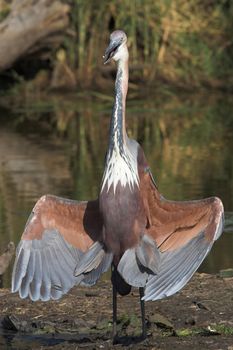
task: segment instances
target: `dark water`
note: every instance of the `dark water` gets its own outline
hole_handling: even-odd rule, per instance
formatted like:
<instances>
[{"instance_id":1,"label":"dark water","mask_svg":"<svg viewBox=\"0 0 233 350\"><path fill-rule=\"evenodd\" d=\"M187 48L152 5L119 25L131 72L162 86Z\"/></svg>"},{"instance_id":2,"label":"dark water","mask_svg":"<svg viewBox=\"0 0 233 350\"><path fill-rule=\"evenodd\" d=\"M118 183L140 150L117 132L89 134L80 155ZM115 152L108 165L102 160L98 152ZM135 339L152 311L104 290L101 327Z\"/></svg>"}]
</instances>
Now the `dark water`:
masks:
<instances>
[{"instance_id":1,"label":"dark water","mask_svg":"<svg viewBox=\"0 0 233 350\"><path fill-rule=\"evenodd\" d=\"M39 101L28 101L23 109L16 106L13 110L6 106L0 109L1 124L0 129L0 251L3 251L9 241L18 242L29 214L36 200L45 193L49 193L81 200L86 199L93 199L97 197L103 170L104 159L108 138L108 131L112 105L112 98L103 95L97 98L58 96L49 96L47 100ZM177 200L196 199L216 195L222 199L226 212L226 231L215 245L211 253L201 267L201 271L210 272L217 272L221 269L233 267L233 107L231 97L213 95L181 96L168 94L160 97L141 100L129 99L127 106L127 122L129 135L139 141L143 147L160 191L167 198ZM9 269L3 280L4 286L9 287L11 270Z\"/></svg>"}]
</instances>

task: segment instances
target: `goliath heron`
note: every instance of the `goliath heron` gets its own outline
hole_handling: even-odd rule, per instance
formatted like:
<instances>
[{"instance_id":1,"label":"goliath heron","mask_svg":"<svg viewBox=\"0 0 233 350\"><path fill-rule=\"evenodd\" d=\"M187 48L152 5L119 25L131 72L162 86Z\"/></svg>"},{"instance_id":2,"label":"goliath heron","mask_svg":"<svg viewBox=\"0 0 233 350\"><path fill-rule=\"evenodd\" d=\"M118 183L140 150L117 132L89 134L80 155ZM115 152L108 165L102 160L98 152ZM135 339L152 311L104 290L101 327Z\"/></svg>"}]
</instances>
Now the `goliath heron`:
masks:
<instances>
[{"instance_id":1,"label":"goliath heron","mask_svg":"<svg viewBox=\"0 0 233 350\"><path fill-rule=\"evenodd\" d=\"M101 275L112 266L113 305L113 334L116 335L116 298L117 292L122 295L129 294L131 286L139 287L142 318L142 334L146 336L144 305L145 300L157 300L173 294L178 291L186 284L208 253L214 242L222 234L223 224L223 205L219 198L213 197L201 200L180 202L167 200L159 193L142 149L138 143L127 136L125 125L125 108L128 85L128 54L126 33L118 29L111 34L110 43L104 55L104 64L111 59L117 62L117 72L115 84L115 100L111 120L109 142L101 188L99 196L95 201L78 202L46 194L38 200L29 218L17 250L12 279L12 292L18 291L21 298L30 297L33 301L40 300L58 299L76 284L93 285Z\"/></svg>"}]
</instances>

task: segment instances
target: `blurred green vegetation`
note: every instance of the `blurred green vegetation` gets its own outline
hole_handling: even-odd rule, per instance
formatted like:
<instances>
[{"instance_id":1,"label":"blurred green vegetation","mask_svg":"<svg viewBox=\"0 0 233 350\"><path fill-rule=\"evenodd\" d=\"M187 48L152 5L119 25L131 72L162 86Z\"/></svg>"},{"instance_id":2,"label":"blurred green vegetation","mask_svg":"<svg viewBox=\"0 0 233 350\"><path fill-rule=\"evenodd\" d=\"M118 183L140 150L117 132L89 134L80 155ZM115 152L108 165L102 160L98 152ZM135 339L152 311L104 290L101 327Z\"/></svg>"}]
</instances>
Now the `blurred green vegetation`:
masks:
<instances>
[{"instance_id":1,"label":"blurred green vegetation","mask_svg":"<svg viewBox=\"0 0 233 350\"><path fill-rule=\"evenodd\" d=\"M200 86L204 85L226 89L233 86L233 41L232 37L233 23L233 2L229 0L210 0L206 1L194 0L110 0L103 0L99 2L92 0L72 0L71 23L72 35L66 37L65 44L67 55L67 60L75 73L79 84L88 85L99 75L102 57L109 39L109 32L118 28L122 29L127 33L130 53L131 80L145 80L150 82L163 81L182 86Z\"/></svg>"},{"instance_id":2,"label":"blurred green vegetation","mask_svg":"<svg viewBox=\"0 0 233 350\"><path fill-rule=\"evenodd\" d=\"M14 68L16 73L13 78L22 84L21 73L27 81L27 70L29 77L35 66L37 74L42 66L47 66L47 75L40 74L36 82L38 88L46 90L49 86L63 88L85 87L107 90L109 78L114 78L113 66L103 67L102 57L109 40L109 33L116 29L122 29L127 33L130 52L130 76L131 82L142 84L146 82L150 85L162 84L189 89L204 87L233 91L233 0L227 0L129 0L63 0L70 5L70 24L65 34L63 45L56 50L51 50L50 55L45 56L50 62L37 67L39 60L30 65L27 59L22 58L19 67ZM0 0L0 22L9 14L9 4L4 0Z\"/></svg>"}]
</instances>

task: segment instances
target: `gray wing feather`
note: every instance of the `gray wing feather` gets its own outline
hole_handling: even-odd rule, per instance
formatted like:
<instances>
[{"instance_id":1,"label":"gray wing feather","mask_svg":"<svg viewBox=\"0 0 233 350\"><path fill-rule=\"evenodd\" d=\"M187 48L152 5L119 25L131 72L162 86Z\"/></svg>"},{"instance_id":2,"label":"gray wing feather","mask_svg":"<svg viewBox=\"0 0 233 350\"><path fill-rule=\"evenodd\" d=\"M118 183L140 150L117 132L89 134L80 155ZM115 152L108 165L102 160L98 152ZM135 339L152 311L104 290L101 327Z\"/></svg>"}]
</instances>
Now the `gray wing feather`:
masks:
<instances>
[{"instance_id":1,"label":"gray wing feather","mask_svg":"<svg viewBox=\"0 0 233 350\"><path fill-rule=\"evenodd\" d=\"M34 255L35 253L35 258L34 273L33 278L30 284L29 294L32 300L38 300L40 296L40 291L42 280L42 267L41 254L39 250L35 250ZM30 259L29 260L30 262ZM30 266L29 267L30 269Z\"/></svg>"},{"instance_id":2,"label":"gray wing feather","mask_svg":"<svg viewBox=\"0 0 233 350\"><path fill-rule=\"evenodd\" d=\"M94 243L87 252L84 253L68 243L56 229L44 231L41 241L35 239L31 241L23 240L18 245L17 252L12 277L12 292L19 292L21 298L25 298L28 296L34 301L39 300L46 301L50 299L58 299L75 285L79 284L82 280L86 284L91 285L95 283L101 274L109 268L112 260L112 254L105 252L102 245L98 242ZM75 271L79 272L78 276L75 276Z\"/></svg>"},{"instance_id":3,"label":"gray wing feather","mask_svg":"<svg viewBox=\"0 0 233 350\"><path fill-rule=\"evenodd\" d=\"M51 281L49 265L46 253L42 250L41 249L41 254L43 266L43 272L41 290L41 299L42 301L46 301L50 299L51 288L52 284Z\"/></svg>"},{"instance_id":4,"label":"gray wing feather","mask_svg":"<svg viewBox=\"0 0 233 350\"><path fill-rule=\"evenodd\" d=\"M20 291L19 290L21 299L22 298L25 298L29 293L29 286L31 282L33 279L35 264L35 255L33 250L30 255L29 261L27 266L27 270L25 275L22 280Z\"/></svg>"},{"instance_id":5,"label":"gray wing feather","mask_svg":"<svg viewBox=\"0 0 233 350\"><path fill-rule=\"evenodd\" d=\"M161 265L159 271L157 275L150 275L146 284L144 300L157 300L171 295L175 293L181 289L189 280L200 265L203 260L211 249L213 243L207 243L202 232L200 235L194 238L185 246L181 248L171 252L166 252L162 253L161 261Z\"/></svg>"},{"instance_id":6,"label":"gray wing feather","mask_svg":"<svg viewBox=\"0 0 233 350\"><path fill-rule=\"evenodd\" d=\"M16 250L18 264L16 264L15 263L13 272L14 276L14 279L13 284L14 282L13 288L16 290L18 290L20 286L22 280L26 274L27 270L28 263L30 258L30 242L26 242L25 245L25 247L23 247L23 242L21 241L18 246L17 251Z\"/></svg>"},{"instance_id":7,"label":"gray wing feather","mask_svg":"<svg viewBox=\"0 0 233 350\"><path fill-rule=\"evenodd\" d=\"M62 285L60 275L60 271L54 260L54 254L50 245L48 248L44 250L44 254L46 255L46 258L48 266L48 273L49 271L47 278L49 278L51 282L50 291L50 298L54 299L58 299L64 294L63 290L65 290L66 285Z\"/></svg>"},{"instance_id":8,"label":"gray wing feather","mask_svg":"<svg viewBox=\"0 0 233 350\"><path fill-rule=\"evenodd\" d=\"M58 299L72 287L83 279L83 276L75 277L74 272L79 260L83 253L66 242L59 232L55 230L45 231L41 240L34 240L32 241L22 240L19 244L17 251L12 277L12 292L19 292L21 298L26 298L28 295L33 301L41 299L41 300Z\"/></svg>"},{"instance_id":9,"label":"gray wing feather","mask_svg":"<svg viewBox=\"0 0 233 350\"><path fill-rule=\"evenodd\" d=\"M123 255L118 265L118 271L127 283L136 287L145 287L145 295L143 299L147 301L161 299L175 293L181 289L189 280L200 265L210 250L214 242L208 242L205 238L204 233L200 233L199 235L191 240L183 247L172 251L168 251L161 253L156 246L151 244L152 243L145 238L141 239L145 241L140 244L140 249L137 247L132 249L128 249ZM149 259L146 255L149 251L150 253L152 248L155 256L155 260ZM145 247L148 242L150 246L150 250Z\"/></svg>"}]
</instances>

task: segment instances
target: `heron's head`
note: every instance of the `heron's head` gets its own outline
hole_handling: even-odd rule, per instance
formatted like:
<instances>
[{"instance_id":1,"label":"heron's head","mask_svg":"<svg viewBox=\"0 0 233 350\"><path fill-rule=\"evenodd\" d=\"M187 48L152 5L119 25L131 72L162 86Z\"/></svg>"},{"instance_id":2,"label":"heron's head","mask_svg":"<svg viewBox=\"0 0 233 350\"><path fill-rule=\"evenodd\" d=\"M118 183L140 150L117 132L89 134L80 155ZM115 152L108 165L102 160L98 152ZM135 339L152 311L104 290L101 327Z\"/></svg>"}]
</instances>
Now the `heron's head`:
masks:
<instances>
[{"instance_id":1,"label":"heron's head","mask_svg":"<svg viewBox=\"0 0 233 350\"><path fill-rule=\"evenodd\" d=\"M103 57L104 59L104 65L112 59L116 60L114 61L118 61L121 59L128 58L128 52L126 43L127 41L127 37L125 33L121 30L115 30L110 36L110 42L108 47L107 48Z\"/></svg>"}]
</instances>

